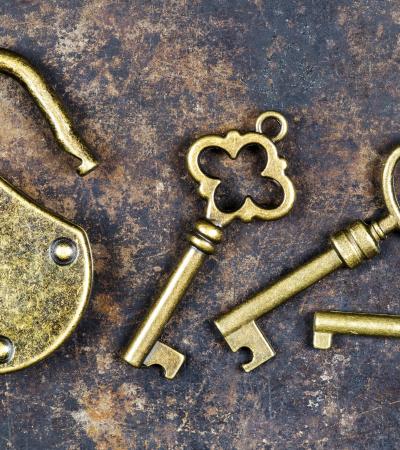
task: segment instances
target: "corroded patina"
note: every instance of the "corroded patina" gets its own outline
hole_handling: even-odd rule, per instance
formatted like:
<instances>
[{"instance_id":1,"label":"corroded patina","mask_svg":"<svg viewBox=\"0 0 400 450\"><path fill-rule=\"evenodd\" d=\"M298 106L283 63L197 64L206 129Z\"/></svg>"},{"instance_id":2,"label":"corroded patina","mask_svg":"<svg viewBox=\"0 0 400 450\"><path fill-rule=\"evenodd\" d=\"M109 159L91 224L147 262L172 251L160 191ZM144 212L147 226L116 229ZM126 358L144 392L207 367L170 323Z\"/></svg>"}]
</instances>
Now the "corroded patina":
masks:
<instances>
[{"instance_id":1,"label":"corroded patina","mask_svg":"<svg viewBox=\"0 0 400 450\"><path fill-rule=\"evenodd\" d=\"M140 1L81 0L25 1L3 0L0 5L1 45L22 53L37 65L64 102L79 132L95 149L103 164L84 181L65 169L71 158L58 152L55 140L32 101L14 80L0 76L0 173L40 203L83 226L91 239L95 265L95 287L88 309L74 334L53 356L27 370L0 377L1 447L21 450L52 449L267 450L397 448L400 437L398 400L400 355L398 340L336 337L334 351L328 354L312 349L312 319L314 311L328 308L399 314L400 237L395 233L382 248L382 255L351 271L341 270L258 321L259 325L278 347L280 357L246 375L236 363L249 357L232 354L211 320L324 249L327 237L359 217L371 218L383 204L379 179L385 158L400 141L399 125L400 85L399 56L400 15L398 2L377 0L297 1L190 0ZM232 223L225 231L224 244L206 262L162 338L187 353L189 359L172 385L154 370L134 370L117 356L148 309L151 296L161 287L186 244L176 230L187 230L203 210L183 162L191 141L207 133L220 134L231 128L250 130L259 111L275 108L287 116L291 129L283 145L277 144L279 154L289 161L288 173L297 188L297 202L289 215L277 222L249 224ZM239 155L237 161L221 158L222 189L234 187L234 198L250 192L257 201L264 200L263 180L255 177L257 161Z\"/></svg>"},{"instance_id":2,"label":"corroded patina","mask_svg":"<svg viewBox=\"0 0 400 450\"><path fill-rule=\"evenodd\" d=\"M28 367L46 357L61 345L72 332L81 318L90 294L92 279L92 263L89 243L84 231L38 206L30 199L20 193L0 177L0 207L1 221L0 246L2 256L0 266L0 375ZM81 140L72 129L71 122L60 102L39 73L27 59L6 49L0 49L0 72L10 74L24 85L44 114L63 150L79 159L81 163L77 170L80 175L85 175L96 167L97 163Z\"/></svg>"}]
</instances>

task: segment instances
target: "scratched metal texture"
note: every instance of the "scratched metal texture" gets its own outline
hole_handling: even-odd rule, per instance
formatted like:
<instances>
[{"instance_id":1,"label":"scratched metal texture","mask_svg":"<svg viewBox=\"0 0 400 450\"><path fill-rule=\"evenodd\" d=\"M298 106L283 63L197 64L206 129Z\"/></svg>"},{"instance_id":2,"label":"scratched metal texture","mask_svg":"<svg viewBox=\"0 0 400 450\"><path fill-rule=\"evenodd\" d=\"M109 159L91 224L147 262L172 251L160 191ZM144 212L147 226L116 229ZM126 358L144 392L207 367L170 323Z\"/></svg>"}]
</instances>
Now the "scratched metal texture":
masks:
<instances>
[{"instance_id":1,"label":"scratched metal texture","mask_svg":"<svg viewBox=\"0 0 400 450\"><path fill-rule=\"evenodd\" d=\"M400 238L394 235L382 245L382 255L353 271L341 270L258 321L278 352L275 359L247 375L238 366L248 355L231 353L212 323L212 319L327 246L327 236L358 218L372 218L382 205L378 173L385 157L400 140L400 72L400 9L398 1L367 0L363 1L191 1L22 1L2 0L0 8L0 45L26 55L42 72L64 102L79 130L101 161L103 165L84 180L72 171L70 158L58 150L48 127L26 92L12 79L0 75L0 118L1 174L40 203L83 226L90 236L95 264L94 290L87 312L72 338L49 359L25 371L0 377L0 449L394 449L400 446L400 342L395 340L337 337L332 351L316 351L310 346L312 312L324 308L400 314L399 294ZM191 142L205 133L225 133L228 129L252 130L256 116L265 109L278 109L289 119L289 136L278 146L299 194L291 215L274 223L231 224L216 254L207 261L162 338L187 354L188 360L174 382L163 379L158 368L136 370L120 361L118 355L184 248L186 235L205 207L185 169L185 154ZM241 158L237 165L222 164L228 171L234 168L241 192L260 181L250 173L254 163Z\"/></svg>"}]
</instances>

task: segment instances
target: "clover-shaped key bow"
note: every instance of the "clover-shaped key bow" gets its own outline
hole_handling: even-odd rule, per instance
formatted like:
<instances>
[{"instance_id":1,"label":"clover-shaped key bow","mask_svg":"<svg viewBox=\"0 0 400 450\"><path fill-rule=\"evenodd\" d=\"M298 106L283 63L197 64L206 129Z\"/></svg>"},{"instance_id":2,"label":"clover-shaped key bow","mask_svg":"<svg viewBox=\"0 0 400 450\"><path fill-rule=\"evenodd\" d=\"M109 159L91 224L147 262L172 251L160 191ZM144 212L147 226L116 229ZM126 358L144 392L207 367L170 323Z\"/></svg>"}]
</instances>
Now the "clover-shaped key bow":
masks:
<instances>
[{"instance_id":1,"label":"clover-shaped key bow","mask_svg":"<svg viewBox=\"0 0 400 450\"><path fill-rule=\"evenodd\" d=\"M188 237L190 244L183 257L169 279L165 287L150 309L135 335L122 355L123 359L135 367L139 367L143 364L147 366L158 364L163 367L167 378L173 378L176 374L184 361L185 356L158 340L173 312L189 286L192 280L204 261L206 256L214 252L214 245L222 239L222 228L236 218L246 222L256 218L263 220L274 220L286 215L292 207L295 199L295 191L291 181L285 174L286 160L279 158L274 142L281 140L287 133L287 120L279 113L270 110L259 116L256 123L256 131L242 135L236 130L229 131L225 137L211 135L200 138L191 146L187 158L188 169L193 178L199 183L199 194L208 201L205 218L195 224L195 232ZM220 211L215 202L215 192L222 180L207 176L201 169L199 162L200 153L209 148L221 148L234 160L242 149L251 144L256 144L266 152L267 163L261 175L279 184L283 191L283 200L277 208L265 208L258 205L248 196L239 209L231 212ZM280 123L280 131L276 136L269 138L262 133L263 122L268 119L273 119Z\"/></svg>"},{"instance_id":2,"label":"clover-shaped key bow","mask_svg":"<svg viewBox=\"0 0 400 450\"><path fill-rule=\"evenodd\" d=\"M286 176L285 171L287 164L285 160L279 157L274 143L283 138L288 130L285 118L277 112L269 111L259 116L256 125L257 133L247 133L242 135L236 130L231 131L224 137L213 135L205 136L197 140L190 148L187 159L189 172L199 184L199 192L202 197L208 200L206 218L219 226L224 226L236 218L240 219L245 222L249 222L253 219L270 220L278 219L287 214L292 207L295 197L295 191L291 180ZM269 209L261 207L254 202L251 198L247 197L240 208L232 212L223 212L217 206L215 200L215 194L217 187L221 184L221 180L209 177L202 170L199 163L200 153L209 148L222 148L232 159L236 159L241 150L251 144L257 144L265 151L267 158L267 163L261 175L278 183L282 188L284 195L283 201L277 208ZM281 123L281 129L279 134L271 139L262 134L262 125L265 120L273 117Z\"/></svg>"}]
</instances>

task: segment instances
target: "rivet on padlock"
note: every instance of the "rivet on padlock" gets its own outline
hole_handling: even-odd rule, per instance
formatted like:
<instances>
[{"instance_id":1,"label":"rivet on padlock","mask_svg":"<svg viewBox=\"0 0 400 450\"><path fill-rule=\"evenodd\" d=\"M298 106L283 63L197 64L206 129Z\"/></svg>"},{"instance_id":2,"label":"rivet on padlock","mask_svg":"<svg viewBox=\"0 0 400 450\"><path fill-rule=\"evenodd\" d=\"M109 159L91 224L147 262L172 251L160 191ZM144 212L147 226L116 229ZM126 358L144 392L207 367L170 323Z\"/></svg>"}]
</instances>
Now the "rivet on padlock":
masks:
<instances>
[{"instance_id":1,"label":"rivet on padlock","mask_svg":"<svg viewBox=\"0 0 400 450\"><path fill-rule=\"evenodd\" d=\"M184 355L158 340L163 330L198 270L199 270L208 254L213 254L215 245L222 239L222 228L235 219L240 219L244 222L249 222L254 219L269 220L279 219L288 213L292 207L295 199L295 191L291 181L285 174L287 162L279 157L274 143L282 139L287 131L287 120L280 114L274 111L269 111L260 115L256 123L256 133L247 133L242 135L236 130L229 131L225 137L211 135L200 138L191 146L187 158L188 171L199 184L199 194L208 201L205 218L195 224L195 232L188 237L190 245L180 262L170 277L165 287L147 314L122 356L124 360L135 367L155 365L163 366L166 378L174 378L185 359ZM200 153L209 148L220 148L227 152L231 159L235 159L243 148L251 144L257 144L263 149L268 159L267 164L261 175L275 181L281 186L283 193L282 203L277 208L267 209L256 204L248 196L240 208L232 212L221 211L215 203L215 193L222 180L207 176L202 170L199 163ZM281 128L276 136L269 138L262 133L263 122L268 119L273 119L279 122Z\"/></svg>"},{"instance_id":2,"label":"rivet on padlock","mask_svg":"<svg viewBox=\"0 0 400 450\"><path fill-rule=\"evenodd\" d=\"M0 237L0 246L2 254L0 265L0 373L6 373L25 368L46 357L62 344L73 331L81 317L90 294L92 279L92 260L89 242L84 230L35 204L32 200L18 191L2 178L0 178L0 211L2 223ZM77 170L80 175L85 175L95 168L97 163L81 139L74 133L70 120L63 109L60 102L41 76L26 59L17 54L0 48L0 71L12 75L26 87L50 124L54 134L62 149L82 161Z\"/></svg>"}]
</instances>

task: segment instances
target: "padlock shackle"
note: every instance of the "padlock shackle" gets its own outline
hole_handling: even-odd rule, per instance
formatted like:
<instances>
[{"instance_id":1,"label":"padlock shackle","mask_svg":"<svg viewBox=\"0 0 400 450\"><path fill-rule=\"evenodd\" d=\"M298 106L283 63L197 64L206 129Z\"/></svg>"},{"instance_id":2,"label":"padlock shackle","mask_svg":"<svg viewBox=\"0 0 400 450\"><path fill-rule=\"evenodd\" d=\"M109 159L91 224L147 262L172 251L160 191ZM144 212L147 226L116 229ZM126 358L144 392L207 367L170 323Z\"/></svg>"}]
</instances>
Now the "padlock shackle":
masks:
<instances>
[{"instance_id":1,"label":"padlock shackle","mask_svg":"<svg viewBox=\"0 0 400 450\"><path fill-rule=\"evenodd\" d=\"M81 162L77 169L78 174L82 176L88 173L95 168L98 164L83 141L74 131L71 122L60 101L38 72L25 58L18 54L8 50L0 48L0 71L16 78L28 91L45 116L50 125L54 135L63 150L79 159Z\"/></svg>"}]
</instances>

